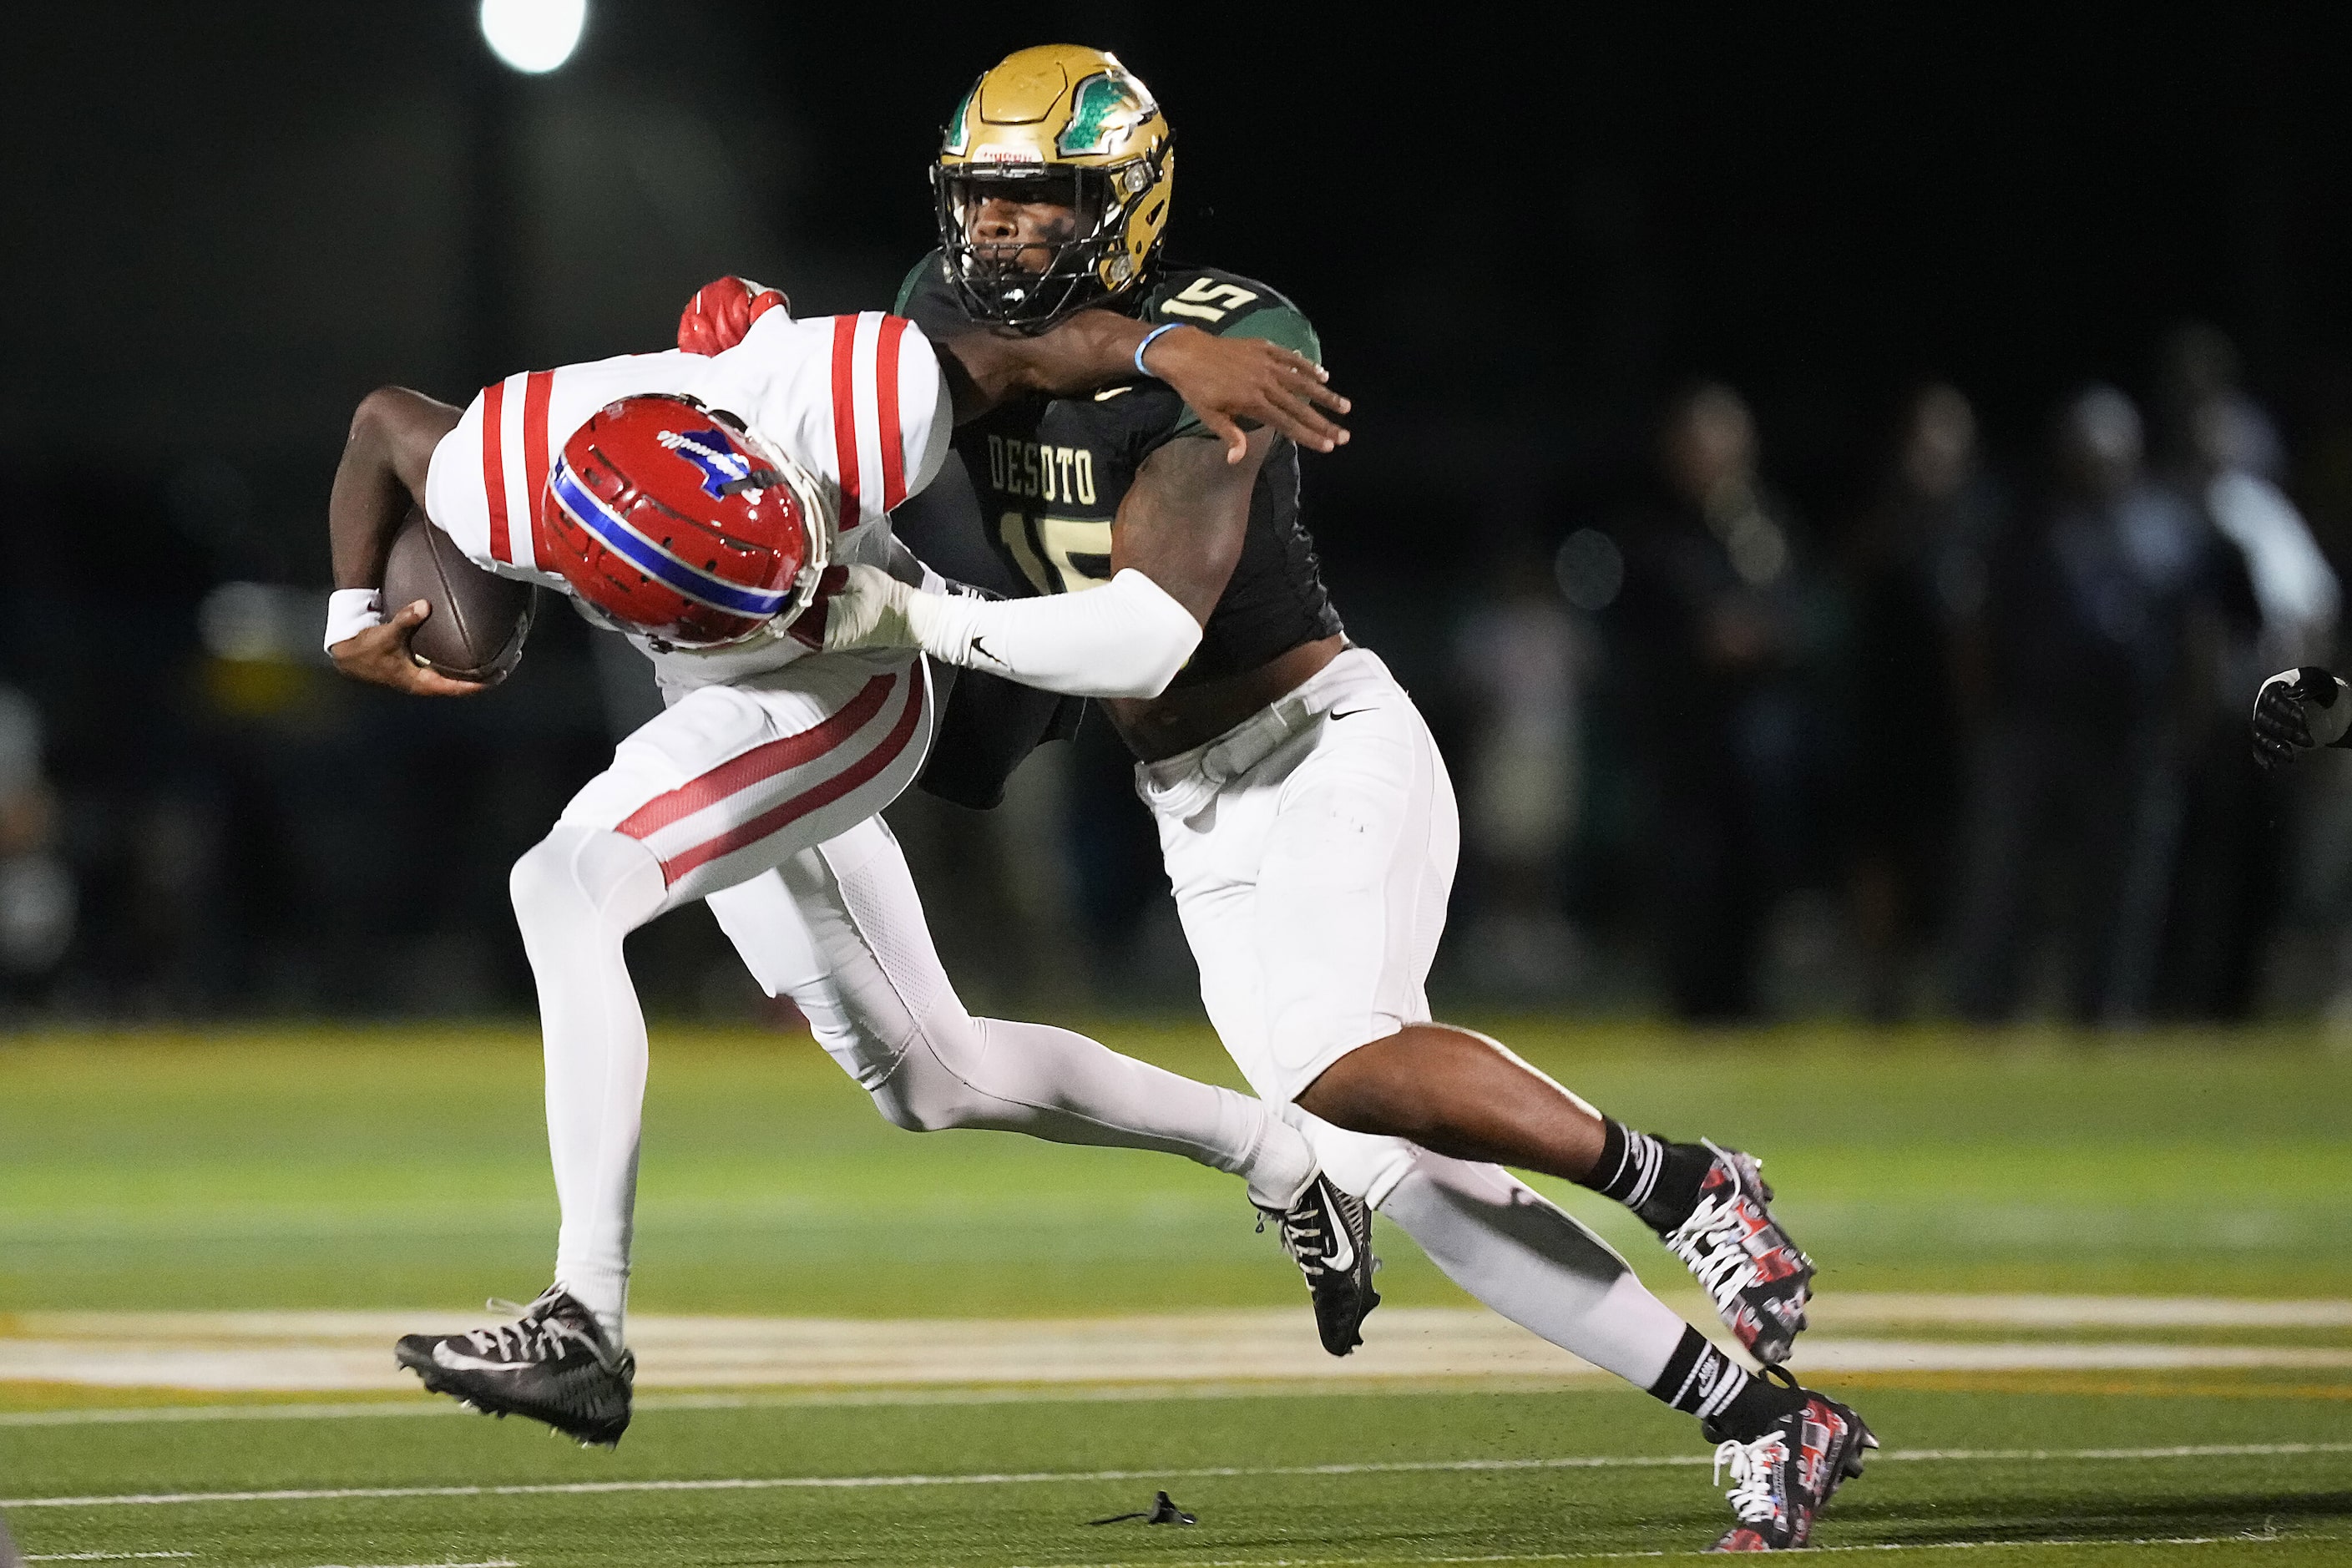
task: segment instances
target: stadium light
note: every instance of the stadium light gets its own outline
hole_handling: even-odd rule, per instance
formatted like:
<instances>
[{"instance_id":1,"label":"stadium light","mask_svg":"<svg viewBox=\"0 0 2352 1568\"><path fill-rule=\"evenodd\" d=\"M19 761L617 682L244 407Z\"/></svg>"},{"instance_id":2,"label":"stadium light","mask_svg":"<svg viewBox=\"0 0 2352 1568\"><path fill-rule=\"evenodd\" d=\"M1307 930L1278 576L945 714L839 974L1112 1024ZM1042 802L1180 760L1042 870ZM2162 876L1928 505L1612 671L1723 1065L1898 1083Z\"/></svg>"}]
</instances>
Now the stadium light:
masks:
<instances>
[{"instance_id":1,"label":"stadium light","mask_svg":"<svg viewBox=\"0 0 2352 1568\"><path fill-rule=\"evenodd\" d=\"M572 56L584 28L586 0L481 0L478 14L480 29L490 48L503 63L519 72L537 76L556 70Z\"/></svg>"}]
</instances>

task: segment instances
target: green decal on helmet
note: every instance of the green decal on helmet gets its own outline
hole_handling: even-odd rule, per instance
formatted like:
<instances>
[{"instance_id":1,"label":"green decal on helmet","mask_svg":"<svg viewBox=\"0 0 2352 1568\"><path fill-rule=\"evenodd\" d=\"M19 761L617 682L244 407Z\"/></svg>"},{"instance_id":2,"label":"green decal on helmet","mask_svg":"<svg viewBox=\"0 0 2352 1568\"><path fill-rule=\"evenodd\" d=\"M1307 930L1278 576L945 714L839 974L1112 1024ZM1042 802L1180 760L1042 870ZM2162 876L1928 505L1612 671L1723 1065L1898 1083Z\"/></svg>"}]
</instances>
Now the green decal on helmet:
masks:
<instances>
[{"instance_id":1,"label":"green decal on helmet","mask_svg":"<svg viewBox=\"0 0 2352 1568\"><path fill-rule=\"evenodd\" d=\"M979 87L976 83L959 102L948 125L942 151L944 155L961 155L967 151L970 138L968 126L969 111Z\"/></svg>"},{"instance_id":2,"label":"green decal on helmet","mask_svg":"<svg viewBox=\"0 0 2352 1568\"><path fill-rule=\"evenodd\" d=\"M1072 120L1057 139L1055 151L1063 156L1097 155L1107 152L1152 112L1152 107L1136 82L1121 74L1105 72L1083 79L1073 96Z\"/></svg>"}]
</instances>

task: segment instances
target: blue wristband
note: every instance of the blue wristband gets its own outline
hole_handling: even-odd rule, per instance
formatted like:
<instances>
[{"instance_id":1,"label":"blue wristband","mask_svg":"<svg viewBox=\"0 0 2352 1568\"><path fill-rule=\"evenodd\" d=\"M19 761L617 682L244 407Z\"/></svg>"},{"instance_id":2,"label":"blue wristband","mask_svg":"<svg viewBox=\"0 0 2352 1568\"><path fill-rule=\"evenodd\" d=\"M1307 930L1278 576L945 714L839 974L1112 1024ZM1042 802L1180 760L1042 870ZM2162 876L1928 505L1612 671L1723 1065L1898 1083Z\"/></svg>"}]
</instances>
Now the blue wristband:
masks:
<instances>
[{"instance_id":1,"label":"blue wristband","mask_svg":"<svg viewBox=\"0 0 2352 1568\"><path fill-rule=\"evenodd\" d=\"M1165 323L1154 329L1139 343L1133 357L1136 369L1139 374L1158 380L1145 366L1143 361L1144 353L1159 337L1176 329L1184 323Z\"/></svg>"}]
</instances>

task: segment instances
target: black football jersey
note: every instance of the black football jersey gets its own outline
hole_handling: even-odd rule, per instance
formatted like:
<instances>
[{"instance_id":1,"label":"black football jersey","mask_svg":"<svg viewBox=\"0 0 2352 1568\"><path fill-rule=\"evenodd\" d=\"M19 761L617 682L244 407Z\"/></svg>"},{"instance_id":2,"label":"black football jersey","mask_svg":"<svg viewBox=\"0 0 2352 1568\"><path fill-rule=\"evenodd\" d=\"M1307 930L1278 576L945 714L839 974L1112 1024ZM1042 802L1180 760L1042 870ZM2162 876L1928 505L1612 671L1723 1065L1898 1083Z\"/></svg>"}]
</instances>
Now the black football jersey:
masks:
<instances>
[{"instance_id":1,"label":"black football jersey","mask_svg":"<svg viewBox=\"0 0 2352 1568\"><path fill-rule=\"evenodd\" d=\"M953 443L970 476L989 545L1033 593L1078 592L1109 581L1112 521L1143 461L1165 442L1204 433L1200 418L1163 382L1139 376L1076 398L1031 396L1008 403L956 430ZM1297 447L1277 437L1256 479L1243 550L1231 580L1206 624L1202 644L1172 684L1181 688L1244 673L1304 643L1339 634L1344 629L1320 578L1314 546L1300 520ZM1147 323L1187 324L1225 335L1265 338L1319 361L1319 342L1308 321L1290 301L1262 283L1213 268L1160 269L1138 307ZM911 271L898 297L897 310L931 333L967 330L972 324L943 273L938 251Z\"/></svg>"}]
</instances>

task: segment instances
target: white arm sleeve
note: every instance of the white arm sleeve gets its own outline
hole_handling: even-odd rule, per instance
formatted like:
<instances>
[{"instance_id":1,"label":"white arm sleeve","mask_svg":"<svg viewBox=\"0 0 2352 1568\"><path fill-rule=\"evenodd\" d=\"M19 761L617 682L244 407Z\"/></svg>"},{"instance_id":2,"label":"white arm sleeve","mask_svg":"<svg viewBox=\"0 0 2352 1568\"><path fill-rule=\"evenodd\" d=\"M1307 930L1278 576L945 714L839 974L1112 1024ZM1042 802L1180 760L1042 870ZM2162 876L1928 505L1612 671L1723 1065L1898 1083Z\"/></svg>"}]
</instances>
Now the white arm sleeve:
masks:
<instances>
[{"instance_id":1,"label":"white arm sleeve","mask_svg":"<svg viewBox=\"0 0 2352 1568\"><path fill-rule=\"evenodd\" d=\"M947 663L999 674L1023 684L1067 695L1097 698L1150 698L1161 694L1202 639L1202 627L1182 605L1144 574L1130 568L1119 571L1107 585L1079 593L1015 600L984 600L956 595L911 593L906 606L907 625L925 652Z\"/></svg>"}]
</instances>

